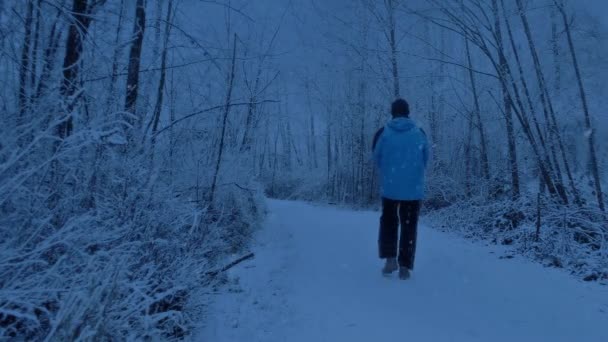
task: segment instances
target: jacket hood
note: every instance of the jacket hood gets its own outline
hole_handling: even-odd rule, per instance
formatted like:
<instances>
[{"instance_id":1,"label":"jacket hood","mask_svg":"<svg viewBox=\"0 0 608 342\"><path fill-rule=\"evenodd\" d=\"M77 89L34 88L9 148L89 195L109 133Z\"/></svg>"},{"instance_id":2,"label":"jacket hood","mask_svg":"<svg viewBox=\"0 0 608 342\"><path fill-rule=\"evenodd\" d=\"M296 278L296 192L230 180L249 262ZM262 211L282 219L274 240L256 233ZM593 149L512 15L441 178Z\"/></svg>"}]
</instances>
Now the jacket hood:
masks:
<instances>
[{"instance_id":1,"label":"jacket hood","mask_svg":"<svg viewBox=\"0 0 608 342\"><path fill-rule=\"evenodd\" d=\"M415 128L417 126L416 125L412 119L405 117L397 117L399 118L395 118L388 122L388 127L396 131L402 132L409 131Z\"/></svg>"}]
</instances>

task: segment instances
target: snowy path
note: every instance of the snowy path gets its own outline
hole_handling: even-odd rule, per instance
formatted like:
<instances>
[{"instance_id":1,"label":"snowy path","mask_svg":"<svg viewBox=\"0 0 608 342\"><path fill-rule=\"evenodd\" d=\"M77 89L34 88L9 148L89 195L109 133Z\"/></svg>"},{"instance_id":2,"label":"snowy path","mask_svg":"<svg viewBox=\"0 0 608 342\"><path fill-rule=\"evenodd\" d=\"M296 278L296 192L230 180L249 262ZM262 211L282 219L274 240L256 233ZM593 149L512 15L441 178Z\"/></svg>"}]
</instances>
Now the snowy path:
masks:
<instances>
[{"instance_id":1,"label":"snowy path","mask_svg":"<svg viewBox=\"0 0 608 342\"><path fill-rule=\"evenodd\" d=\"M420 227L418 253L413 278L407 281L381 277L379 270L382 264L376 257L376 245L378 214L319 207L293 202L270 201L271 214L265 229L258 234L255 259L236 267L229 276L239 282L230 286L233 290L219 295L213 309L217 313L202 332L201 340L218 342L281 341L434 341L608 341L608 288L575 280L558 270L550 269L517 258L508 260L499 260L500 249L474 244L451 235Z\"/></svg>"}]
</instances>

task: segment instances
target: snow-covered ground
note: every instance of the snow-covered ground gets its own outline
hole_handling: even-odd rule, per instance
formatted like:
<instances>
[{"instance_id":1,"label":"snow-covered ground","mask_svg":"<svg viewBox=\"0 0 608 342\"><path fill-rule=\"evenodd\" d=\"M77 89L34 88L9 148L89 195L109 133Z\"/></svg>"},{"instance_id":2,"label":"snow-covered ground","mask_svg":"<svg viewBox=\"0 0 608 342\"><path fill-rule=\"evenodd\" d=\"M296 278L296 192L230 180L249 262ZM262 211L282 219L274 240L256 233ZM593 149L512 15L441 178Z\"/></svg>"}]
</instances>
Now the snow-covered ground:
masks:
<instances>
[{"instance_id":1,"label":"snow-covered ground","mask_svg":"<svg viewBox=\"0 0 608 342\"><path fill-rule=\"evenodd\" d=\"M500 247L479 245L448 234L438 232L422 225L419 229L419 241L416 267L412 279L405 281L380 276L381 262L376 256L378 214L373 212L359 212L314 206L295 202L271 201L269 218L264 230L258 234L254 248L256 258L239 265L230 271L231 284L218 295L211 309L212 316L196 340L217 342L256 341L429 341L608 341L608 287L576 280L559 270L546 268L522 259L500 259L504 252Z\"/></svg>"}]
</instances>

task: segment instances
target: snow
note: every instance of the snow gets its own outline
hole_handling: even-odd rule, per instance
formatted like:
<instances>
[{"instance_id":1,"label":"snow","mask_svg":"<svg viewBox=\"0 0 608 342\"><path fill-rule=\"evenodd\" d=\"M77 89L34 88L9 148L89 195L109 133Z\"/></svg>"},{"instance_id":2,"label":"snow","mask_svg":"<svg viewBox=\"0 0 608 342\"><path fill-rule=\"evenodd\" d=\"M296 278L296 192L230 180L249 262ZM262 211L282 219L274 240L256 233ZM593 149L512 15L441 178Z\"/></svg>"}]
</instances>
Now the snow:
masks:
<instances>
[{"instance_id":1,"label":"snow","mask_svg":"<svg viewBox=\"0 0 608 342\"><path fill-rule=\"evenodd\" d=\"M108 137L108 143L116 145L124 145L128 143L127 139L121 134L117 132L114 133Z\"/></svg>"},{"instance_id":2,"label":"snow","mask_svg":"<svg viewBox=\"0 0 608 342\"><path fill-rule=\"evenodd\" d=\"M481 245L420 225L416 264L412 279L405 281L380 276L381 261L377 257L376 249L378 212L358 212L285 201L270 201L270 214L264 229L257 235L254 250L256 258L232 269L229 274L230 284L215 296L216 300L209 311L214 313L196 340L222 342L245 341L386 341L390 340L437 341L608 341L608 288L596 284L579 281L560 270L547 268L523 259L501 259L501 247Z\"/></svg>"}]
</instances>

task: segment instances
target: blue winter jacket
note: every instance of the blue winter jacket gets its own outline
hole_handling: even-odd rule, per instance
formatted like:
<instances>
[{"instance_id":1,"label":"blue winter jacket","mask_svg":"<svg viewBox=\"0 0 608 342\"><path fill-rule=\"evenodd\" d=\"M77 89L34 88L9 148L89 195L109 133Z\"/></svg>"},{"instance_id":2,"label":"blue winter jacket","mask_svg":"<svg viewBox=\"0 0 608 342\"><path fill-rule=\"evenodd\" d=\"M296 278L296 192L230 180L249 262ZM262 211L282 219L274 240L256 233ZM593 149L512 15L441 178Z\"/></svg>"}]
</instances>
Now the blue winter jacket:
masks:
<instances>
[{"instance_id":1,"label":"blue winter jacket","mask_svg":"<svg viewBox=\"0 0 608 342\"><path fill-rule=\"evenodd\" d=\"M425 171L429 158L429 149L427 137L423 130L416 125L414 121L406 117L398 117L391 120L379 134L376 138L373 153L374 160L380 172L381 182L381 197L396 200L420 200L424 198Z\"/></svg>"}]
</instances>

